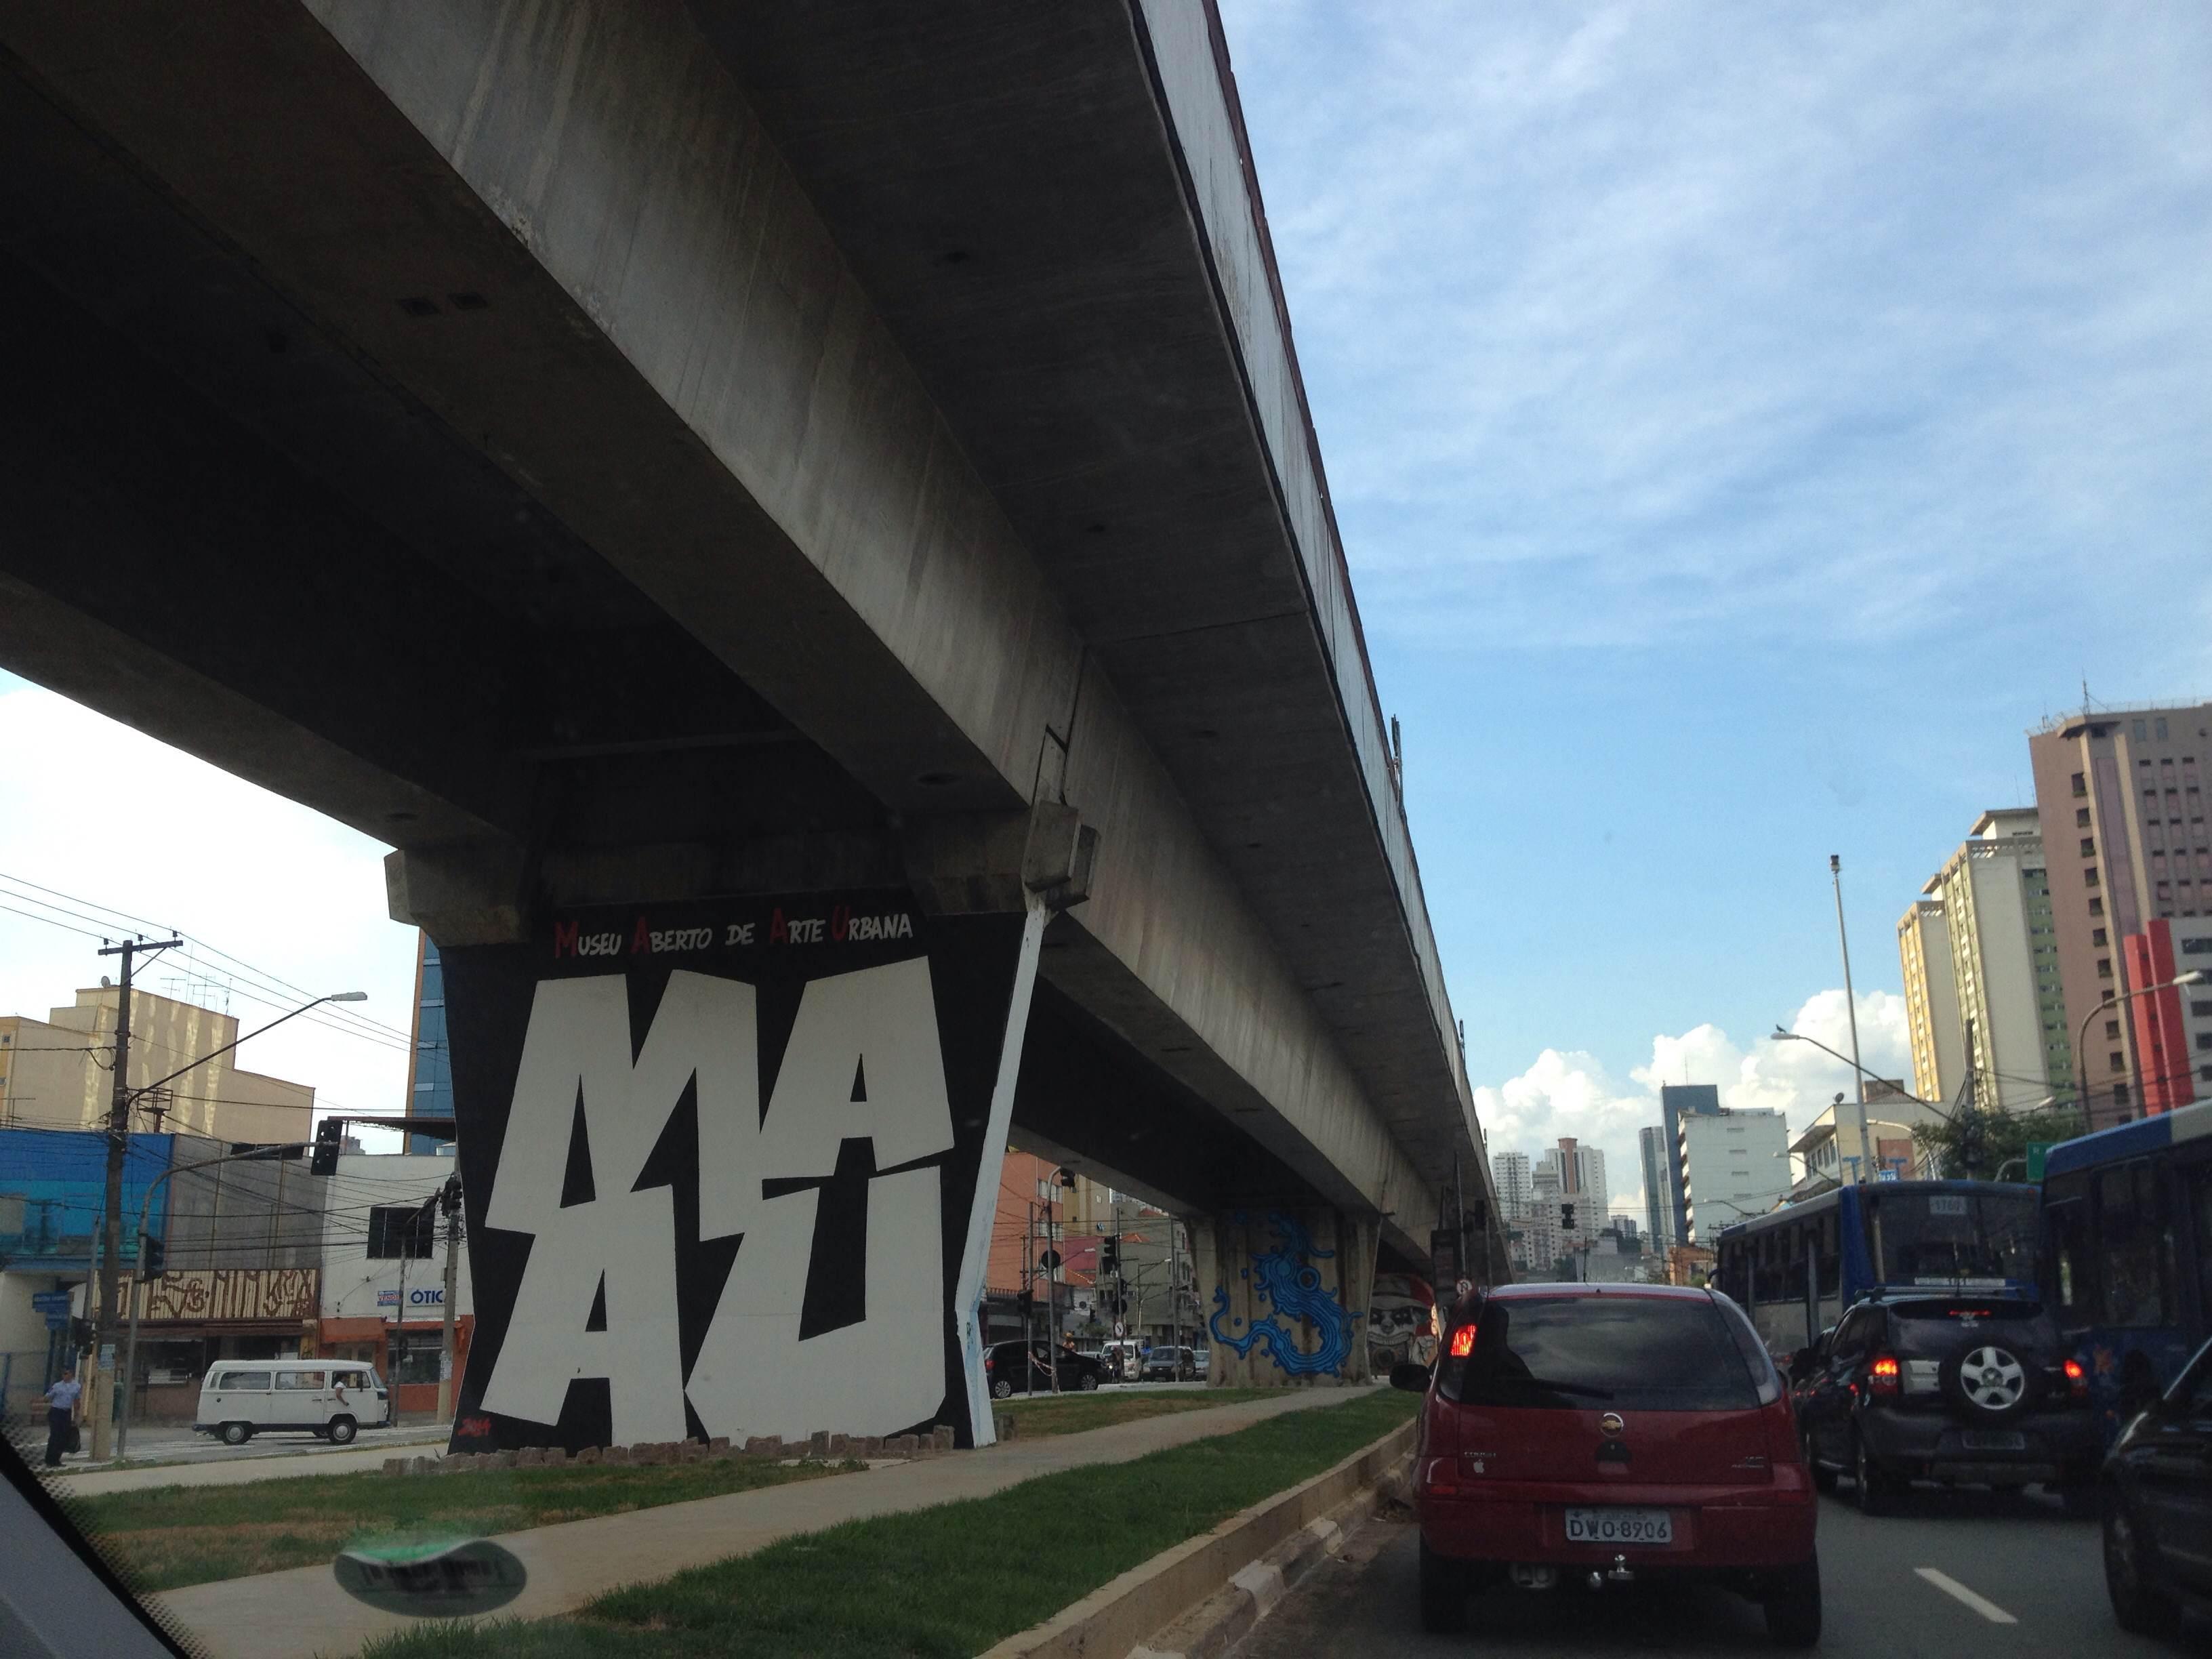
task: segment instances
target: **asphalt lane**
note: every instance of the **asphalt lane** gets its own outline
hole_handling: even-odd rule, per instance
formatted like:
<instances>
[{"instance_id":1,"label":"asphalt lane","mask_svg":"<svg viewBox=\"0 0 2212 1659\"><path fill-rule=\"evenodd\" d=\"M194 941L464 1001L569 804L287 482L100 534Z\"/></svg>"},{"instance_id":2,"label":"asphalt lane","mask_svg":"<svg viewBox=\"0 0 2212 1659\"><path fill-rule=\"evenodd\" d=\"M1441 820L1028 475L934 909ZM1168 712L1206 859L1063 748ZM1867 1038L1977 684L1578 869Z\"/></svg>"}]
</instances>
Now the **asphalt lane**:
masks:
<instances>
[{"instance_id":1,"label":"asphalt lane","mask_svg":"<svg viewBox=\"0 0 2212 1659\"><path fill-rule=\"evenodd\" d=\"M1847 1482L1838 1497L1823 1499L1820 1530L1826 1625L1820 1652L1848 1659L2019 1659L2038 1653L2134 1659L2203 1650L2203 1630L2195 1627L2174 1647L2123 1633L2113 1622L2104 1588L2096 1522L2066 1520L2051 1499L1919 1489L1894 1516L1873 1519L1856 1513ZM1455 1638L1422 1632L1416 1607L1417 1535L1409 1521L1376 1519L1354 1533L1340 1557L1314 1571L1235 1651L1237 1659L1306 1659L1307 1656L1442 1659L1474 1651L1538 1659L1613 1659L1613 1656L1772 1651L1758 1606L1718 1589L1685 1587L1547 1592L1487 1591L1470 1600L1468 1632Z\"/></svg>"}]
</instances>

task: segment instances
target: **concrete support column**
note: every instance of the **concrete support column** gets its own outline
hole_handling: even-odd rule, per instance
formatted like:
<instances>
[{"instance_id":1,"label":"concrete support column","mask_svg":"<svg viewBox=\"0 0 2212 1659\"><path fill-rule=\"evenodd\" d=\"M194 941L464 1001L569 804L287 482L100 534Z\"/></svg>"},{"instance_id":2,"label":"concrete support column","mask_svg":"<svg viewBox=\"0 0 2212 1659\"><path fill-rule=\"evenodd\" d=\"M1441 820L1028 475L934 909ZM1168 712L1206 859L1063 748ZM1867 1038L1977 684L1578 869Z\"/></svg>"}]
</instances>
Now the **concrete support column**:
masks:
<instances>
[{"instance_id":1,"label":"concrete support column","mask_svg":"<svg viewBox=\"0 0 2212 1659\"><path fill-rule=\"evenodd\" d=\"M976 1313L1043 926L1053 904L1079 896L1090 841L1073 811L1056 804L913 827L903 885L732 892L726 872L748 868L871 867L866 848L654 848L524 854L502 844L416 849L392 855L387 874L395 915L425 926L441 945L462 1182L480 1339L455 1411L457 1449L600 1445L720 1436L891 1435L949 1424L963 1446L992 1437Z\"/></svg>"},{"instance_id":2,"label":"concrete support column","mask_svg":"<svg viewBox=\"0 0 2212 1659\"><path fill-rule=\"evenodd\" d=\"M1216 1387L1340 1386L1369 1380L1367 1318L1374 1280L1379 1218L1327 1208L1242 1210L1190 1221L1202 1334L1211 1349L1209 1380Z\"/></svg>"}]
</instances>

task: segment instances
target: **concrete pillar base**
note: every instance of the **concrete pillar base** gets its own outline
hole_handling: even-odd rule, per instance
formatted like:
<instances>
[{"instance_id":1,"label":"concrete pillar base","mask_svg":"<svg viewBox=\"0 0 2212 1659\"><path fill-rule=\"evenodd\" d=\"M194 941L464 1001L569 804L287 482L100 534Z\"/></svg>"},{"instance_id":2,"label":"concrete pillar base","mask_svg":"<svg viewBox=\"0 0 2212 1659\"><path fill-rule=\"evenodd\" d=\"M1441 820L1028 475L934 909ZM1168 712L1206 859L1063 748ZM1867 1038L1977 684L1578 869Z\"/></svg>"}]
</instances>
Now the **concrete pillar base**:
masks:
<instances>
[{"instance_id":1,"label":"concrete pillar base","mask_svg":"<svg viewBox=\"0 0 2212 1659\"><path fill-rule=\"evenodd\" d=\"M1368 1381L1367 1311L1374 1277L1378 1219L1323 1209L1238 1211L1190 1223L1202 1330L1211 1349L1209 1380L1214 1387L1337 1386Z\"/></svg>"}]
</instances>

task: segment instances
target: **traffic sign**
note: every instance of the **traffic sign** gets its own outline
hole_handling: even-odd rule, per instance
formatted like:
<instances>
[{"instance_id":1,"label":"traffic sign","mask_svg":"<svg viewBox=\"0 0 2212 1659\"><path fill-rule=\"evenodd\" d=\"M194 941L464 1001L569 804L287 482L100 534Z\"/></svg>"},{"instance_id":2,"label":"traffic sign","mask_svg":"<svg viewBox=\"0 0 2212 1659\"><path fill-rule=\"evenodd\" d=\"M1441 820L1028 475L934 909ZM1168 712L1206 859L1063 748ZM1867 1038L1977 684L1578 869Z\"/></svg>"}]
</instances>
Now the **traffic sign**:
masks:
<instances>
[{"instance_id":1,"label":"traffic sign","mask_svg":"<svg viewBox=\"0 0 2212 1659\"><path fill-rule=\"evenodd\" d=\"M1048 1249L1040 1255L1039 1267L1048 1273L1057 1269L1063 1264L1059 1251Z\"/></svg>"},{"instance_id":2,"label":"traffic sign","mask_svg":"<svg viewBox=\"0 0 2212 1659\"><path fill-rule=\"evenodd\" d=\"M2025 1145L2025 1173L2027 1181L2031 1183L2039 1183L2045 1179L2046 1155L2051 1146L2057 1143L2031 1141Z\"/></svg>"},{"instance_id":3,"label":"traffic sign","mask_svg":"<svg viewBox=\"0 0 2212 1659\"><path fill-rule=\"evenodd\" d=\"M73 1293L68 1291L52 1291L33 1293L31 1299L33 1310L46 1315L61 1314L66 1316L72 1310Z\"/></svg>"},{"instance_id":4,"label":"traffic sign","mask_svg":"<svg viewBox=\"0 0 2212 1659\"><path fill-rule=\"evenodd\" d=\"M1115 1337L1118 1339L1126 1337L1126 1328L1124 1322L1117 1320L1115 1323L1113 1328Z\"/></svg>"},{"instance_id":5,"label":"traffic sign","mask_svg":"<svg viewBox=\"0 0 2212 1659\"><path fill-rule=\"evenodd\" d=\"M52 1331L67 1330L71 1323L71 1316L67 1313L49 1313L45 1316L47 1328Z\"/></svg>"},{"instance_id":6,"label":"traffic sign","mask_svg":"<svg viewBox=\"0 0 2212 1659\"><path fill-rule=\"evenodd\" d=\"M1894 1182L1899 1181L1899 1177L1898 1171L1893 1168L1884 1168L1875 1170L1875 1180L1879 1182Z\"/></svg>"}]
</instances>

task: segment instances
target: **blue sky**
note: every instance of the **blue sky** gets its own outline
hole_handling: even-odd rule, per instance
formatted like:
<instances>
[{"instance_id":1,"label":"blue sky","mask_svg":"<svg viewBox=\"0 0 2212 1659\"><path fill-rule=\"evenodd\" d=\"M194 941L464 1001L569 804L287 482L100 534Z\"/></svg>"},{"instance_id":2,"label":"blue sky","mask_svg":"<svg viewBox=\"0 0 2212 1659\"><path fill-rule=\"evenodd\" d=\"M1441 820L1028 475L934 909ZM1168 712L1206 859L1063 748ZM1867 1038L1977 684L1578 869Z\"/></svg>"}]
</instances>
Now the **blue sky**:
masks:
<instances>
[{"instance_id":1,"label":"blue sky","mask_svg":"<svg viewBox=\"0 0 2212 1659\"><path fill-rule=\"evenodd\" d=\"M1806 1047L1758 1041L1776 1020L1844 1043L1826 854L1843 854L1869 1063L1903 1070L1893 921L1983 807L2028 799L2024 728L2090 690L2108 703L2212 694L2212 11L2204 6L1481 7L1459 0L1222 0L1310 392L1386 708L1405 723L1407 796L1427 890L1495 1146L1577 1133L1607 1149L1618 1194L1656 1081L1688 1075L1803 1119L1846 1080ZM385 921L375 844L0 676L0 869L184 927L291 981L371 991L370 1015L405 1025L412 935ZM400 1099L404 1058L391 1042L294 1026L246 1057L368 1110ZM0 1002L33 1012L97 974L90 940L0 913ZM76 757L97 750L156 772L172 812L155 860L82 783Z\"/></svg>"},{"instance_id":2,"label":"blue sky","mask_svg":"<svg viewBox=\"0 0 2212 1659\"><path fill-rule=\"evenodd\" d=\"M1896 990L1895 919L1984 806L2030 800L2024 730L2089 689L2105 702L2212 695L2212 11L2200 6L1498 7L1407 0L1223 0L1223 10L1310 397L1386 708L1405 722L1408 807L1474 1077L1520 1092L1486 1097L1494 1139L1577 1130L1630 1148L1655 1050L1711 1024L1683 1059L1740 1083L1746 1057L1798 1115L1844 1083L1824 1072L1783 1071L1755 1036L1840 983L1826 855L1842 854L1858 990Z\"/></svg>"}]
</instances>

